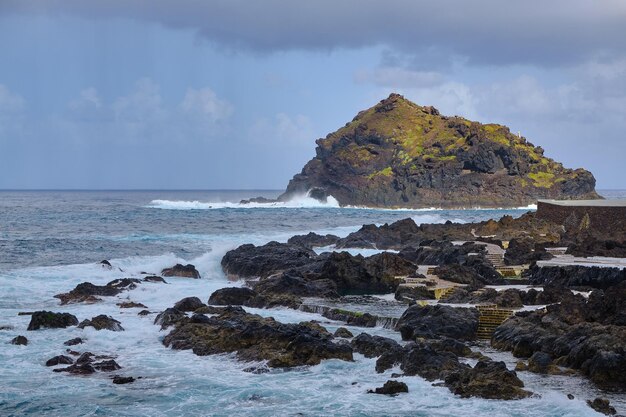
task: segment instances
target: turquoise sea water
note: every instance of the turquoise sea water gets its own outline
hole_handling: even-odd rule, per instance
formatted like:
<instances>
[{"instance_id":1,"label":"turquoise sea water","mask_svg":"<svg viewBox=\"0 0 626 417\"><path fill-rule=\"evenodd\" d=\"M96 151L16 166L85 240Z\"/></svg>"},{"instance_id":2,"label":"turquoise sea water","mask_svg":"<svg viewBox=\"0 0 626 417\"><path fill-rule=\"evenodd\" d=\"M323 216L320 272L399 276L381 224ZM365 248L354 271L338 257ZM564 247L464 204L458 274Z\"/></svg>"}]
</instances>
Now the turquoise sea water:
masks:
<instances>
[{"instance_id":1,"label":"turquoise sea water","mask_svg":"<svg viewBox=\"0 0 626 417\"><path fill-rule=\"evenodd\" d=\"M160 344L165 333L152 324L153 317L141 318L133 311L119 309L115 304L123 298L146 304L152 312L168 308L184 296L197 296L205 301L215 289L240 284L227 281L218 264L226 251L243 243L263 244L271 240L285 241L291 235L313 231L344 236L364 224L392 222L409 216L419 223L454 221L468 222L521 214L528 210L379 210L337 207L331 203L323 205L304 197L286 204L242 206L237 201L259 195L275 197L279 191L0 191L0 326L14 326L8 330L0 330L0 415L126 416L226 415L340 415L467 416L487 413L492 416L596 416L582 401L598 393L585 380L574 378L544 378L524 373L520 375L538 396L522 401L506 402L456 398L445 388L435 388L419 377L405 378L411 392L394 398L367 394L366 390L382 385L395 370L376 375L373 360L357 355L355 362L328 361L314 367L256 375L241 371L250 364L239 363L230 356L197 357L190 352L171 351ZM147 284L94 305L59 306L54 294L68 291L84 280L100 285L116 278L135 276L144 271L155 273L178 262L195 264L203 276L201 280L168 278L169 285ZM99 354L112 354L123 367L119 374L144 377L131 385L116 386L103 374L80 378L54 373L43 365L48 358L65 352L64 341L74 337L87 338L87 342L77 348ZM118 333L75 328L26 332L29 316L17 316L18 312L44 309L71 312L80 320L105 313L121 321L126 330ZM319 315L284 309L250 310L288 323L314 319L328 321ZM29 346L14 346L6 343L20 333L28 337ZM379 327L366 331L397 338L396 333ZM108 258L115 268L107 271L96 263ZM513 365L513 359L507 353L493 353ZM608 197L626 196L623 191L605 192ZM324 324L333 331L341 323L331 322ZM567 401L565 394L575 392L577 399Z\"/></svg>"}]
</instances>

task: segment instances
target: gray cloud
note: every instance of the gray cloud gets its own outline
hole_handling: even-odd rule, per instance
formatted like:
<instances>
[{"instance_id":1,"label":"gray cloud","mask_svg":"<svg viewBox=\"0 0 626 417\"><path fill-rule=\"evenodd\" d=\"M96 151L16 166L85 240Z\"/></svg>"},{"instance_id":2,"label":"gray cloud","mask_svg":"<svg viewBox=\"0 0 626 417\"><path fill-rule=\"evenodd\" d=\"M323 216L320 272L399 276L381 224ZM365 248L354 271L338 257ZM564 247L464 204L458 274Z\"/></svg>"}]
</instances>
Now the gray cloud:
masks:
<instances>
[{"instance_id":1,"label":"gray cloud","mask_svg":"<svg viewBox=\"0 0 626 417\"><path fill-rule=\"evenodd\" d=\"M503 65L520 64L557 65L585 60L601 51L622 54L626 53L626 3L622 0L605 0L600 3L592 0L529 0L522 2L495 0L460 1L450 0L391 0L383 2L374 0L319 0L312 2L281 0L254 1L232 0L199 1L191 0L112 0L87 2L80 0L5 0L0 6L0 13L22 13L69 14L89 18L128 18L160 23L168 27L195 30L200 37L227 47L266 52L299 49L326 50L336 48L354 48L376 45L387 45L418 57L438 55L467 57L470 63Z\"/></svg>"}]
</instances>

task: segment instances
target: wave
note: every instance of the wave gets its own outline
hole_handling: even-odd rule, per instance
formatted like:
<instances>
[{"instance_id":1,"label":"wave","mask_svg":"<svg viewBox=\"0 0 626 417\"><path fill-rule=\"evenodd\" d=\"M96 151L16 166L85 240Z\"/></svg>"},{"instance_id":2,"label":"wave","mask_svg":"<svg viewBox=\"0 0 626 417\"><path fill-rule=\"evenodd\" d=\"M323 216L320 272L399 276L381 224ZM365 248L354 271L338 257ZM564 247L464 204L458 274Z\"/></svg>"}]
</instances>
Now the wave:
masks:
<instances>
[{"instance_id":1,"label":"wave","mask_svg":"<svg viewBox=\"0 0 626 417\"><path fill-rule=\"evenodd\" d=\"M223 209L258 209L287 208L340 208L338 201L330 195L325 203L308 196L303 195L284 202L269 202L265 203L257 202L244 203L234 202L203 202L197 201L161 200L152 200L146 207L151 208L173 210L200 210Z\"/></svg>"},{"instance_id":2,"label":"wave","mask_svg":"<svg viewBox=\"0 0 626 417\"><path fill-rule=\"evenodd\" d=\"M536 204L521 207L507 208L503 207L497 208L471 207L454 209L433 207L427 208L387 208L360 206L341 206L337 200L330 195L325 203L307 196L300 196L284 202L269 202L265 203L257 202L244 203L236 202L203 202L196 200L191 201L181 200L165 200L161 199L153 200L144 207L151 208L169 210L204 210L227 209L271 209L275 208L282 209L323 208L354 210L388 211L401 212L421 212L444 211L455 211L468 210L477 211L500 210L537 210Z\"/></svg>"}]
</instances>

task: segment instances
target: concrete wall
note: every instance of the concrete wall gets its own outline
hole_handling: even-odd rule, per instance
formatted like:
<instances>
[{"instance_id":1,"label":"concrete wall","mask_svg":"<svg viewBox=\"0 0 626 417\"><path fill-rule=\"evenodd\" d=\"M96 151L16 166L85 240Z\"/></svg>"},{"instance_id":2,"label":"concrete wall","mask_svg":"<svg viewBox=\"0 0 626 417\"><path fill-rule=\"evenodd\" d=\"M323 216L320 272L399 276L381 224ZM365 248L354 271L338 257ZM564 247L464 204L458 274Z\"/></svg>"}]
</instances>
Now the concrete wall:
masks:
<instances>
[{"instance_id":1,"label":"concrete wall","mask_svg":"<svg viewBox=\"0 0 626 417\"><path fill-rule=\"evenodd\" d=\"M537 217L543 219L548 220L554 223L572 227L573 225L566 225L568 218L571 220L575 218L570 216L574 214L576 221L576 227L578 227L587 214L589 221L589 226L593 231L604 232L612 232L618 229L623 229L626 225L626 207L614 206L603 207L601 206L574 206L553 204L539 201L537 208Z\"/></svg>"}]
</instances>

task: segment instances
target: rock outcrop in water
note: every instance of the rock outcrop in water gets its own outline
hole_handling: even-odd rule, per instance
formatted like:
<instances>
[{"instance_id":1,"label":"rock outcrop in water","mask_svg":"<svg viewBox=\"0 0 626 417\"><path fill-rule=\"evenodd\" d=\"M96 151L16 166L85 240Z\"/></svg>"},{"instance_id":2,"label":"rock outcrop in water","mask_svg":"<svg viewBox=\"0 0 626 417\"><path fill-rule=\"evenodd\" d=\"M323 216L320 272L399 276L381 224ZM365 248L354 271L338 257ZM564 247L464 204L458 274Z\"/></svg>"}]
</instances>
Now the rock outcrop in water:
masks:
<instances>
[{"instance_id":1,"label":"rock outcrop in water","mask_svg":"<svg viewBox=\"0 0 626 417\"><path fill-rule=\"evenodd\" d=\"M594 290L587 299L579 295L570 294L562 299L561 303L548 306L546 311L536 311L526 315L511 318L497 328L492 339L492 344L495 348L510 350L517 356L530 356L536 352L543 352L557 359L555 364L580 370L601 388L626 390L626 353L623 348L626 344L626 281L605 291Z\"/></svg>"},{"instance_id":2,"label":"rock outcrop in water","mask_svg":"<svg viewBox=\"0 0 626 417\"><path fill-rule=\"evenodd\" d=\"M352 349L349 345L334 343L331 335L318 325L309 322L296 324L286 324L278 322L273 319L247 313L239 307L226 307L220 315L212 317L197 314L189 318L185 318L177 322L174 329L163 340L164 345L177 349L191 349L195 354L200 356L224 353L236 353L239 359L246 361L266 361L269 367L285 368L304 365L315 365L326 359L332 358L352 361Z\"/></svg>"},{"instance_id":3,"label":"rock outcrop in water","mask_svg":"<svg viewBox=\"0 0 626 417\"><path fill-rule=\"evenodd\" d=\"M535 203L540 198L578 199L587 198L599 198L594 189L596 180L591 173L583 169L572 170L545 156L542 148L535 146L522 137L511 133L508 127L496 124L481 124L457 116L451 117L441 116L436 108L416 105L397 94L392 94L375 106L359 113L353 120L337 131L317 140L316 156L306 164L301 173L294 176L280 200L288 200L293 196L307 193L320 199L332 195L340 204L379 207L517 207Z\"/></svg>"}]
</instances>

